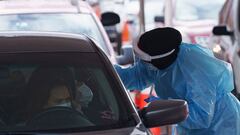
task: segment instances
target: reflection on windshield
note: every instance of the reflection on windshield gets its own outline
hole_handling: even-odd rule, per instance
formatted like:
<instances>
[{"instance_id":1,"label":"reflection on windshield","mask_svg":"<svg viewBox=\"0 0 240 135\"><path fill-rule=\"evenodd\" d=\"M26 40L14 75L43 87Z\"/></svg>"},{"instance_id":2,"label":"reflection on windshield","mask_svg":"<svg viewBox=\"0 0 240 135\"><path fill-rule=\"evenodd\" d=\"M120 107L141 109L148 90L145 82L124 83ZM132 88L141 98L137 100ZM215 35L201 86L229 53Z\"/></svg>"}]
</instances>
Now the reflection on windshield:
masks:
<instances>
[{"instance_id":1,"label":"reflection on windshield","mask_svg":"<svg viewBox=\"0 0 240 135\"><path fill-rule=\"evenodd\" d=\"M188 20L186 21L195 20L212 19L216 20L218 16L218 14L225 0L201 0L197 1L191 0L176 0L176 4L175 17L176 20Z\"/></svg>"},{"instance_id":2,"label":"reflection on windshield","mask_svg":"<svg viewBox=\"0 0 240 135\"><path fill-rule=\"evenodd\" d=\"M49 14L46 13L42 14L32 14L2 15L0 17L0 31L37 31L58 32L70 33L79 34L83 34L87 35L96 40L107 53L108 53L108 49L106 48L105 43L97 25L96 24L93 18L90 14Z\"/></svg>"}]
</instances>

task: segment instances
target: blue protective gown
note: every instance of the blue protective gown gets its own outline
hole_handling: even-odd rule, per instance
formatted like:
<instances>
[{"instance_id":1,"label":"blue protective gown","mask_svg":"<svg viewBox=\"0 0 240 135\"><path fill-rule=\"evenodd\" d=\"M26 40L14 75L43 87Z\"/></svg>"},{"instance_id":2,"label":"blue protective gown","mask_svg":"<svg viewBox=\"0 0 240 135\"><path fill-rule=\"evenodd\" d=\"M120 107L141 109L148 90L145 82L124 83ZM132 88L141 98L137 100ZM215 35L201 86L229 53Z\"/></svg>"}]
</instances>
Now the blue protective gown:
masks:
<instances>
[{"instance_id":1,"label":"blue protective gown","mask_svg":"<svg viewBox=\"0 0 240 135\"><path fill-rule=\"evenodd\" d=\"M182 43L180 46L180 50L177 58L174 63L164 70L160 70L152 65L142 61L143 60L136 59L135 63L132 67L125 68L115 65L115 68L119 74L126 88L130 90L139 89L137 90L142 90L153 84L155 85L155 89L157 94L160 99L183 99L187 101L189 109L189 115L186 120L178 124L178 133L182 135L240 135L240 102L230 93L234 88L231 65L223 61L216 59L211 51L198 45Z\"/></svg>"}]
</instances>

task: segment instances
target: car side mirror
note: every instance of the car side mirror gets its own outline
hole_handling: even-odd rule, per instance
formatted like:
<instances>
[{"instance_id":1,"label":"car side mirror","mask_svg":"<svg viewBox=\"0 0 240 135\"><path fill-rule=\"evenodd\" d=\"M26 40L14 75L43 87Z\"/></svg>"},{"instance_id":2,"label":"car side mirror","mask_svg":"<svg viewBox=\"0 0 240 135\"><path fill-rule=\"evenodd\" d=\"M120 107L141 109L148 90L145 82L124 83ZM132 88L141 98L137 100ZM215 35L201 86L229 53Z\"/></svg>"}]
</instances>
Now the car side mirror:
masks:
<instances>
[{"instance_id":1,"label":"car side mirror","mask_svg":"<svg viewBox=\"0 0 240 135\"><path fill-rule=\"evenodd\" d=\"M232 31L228 31L226 26L215 26L212 31L213 34L219 36L223 35L232 36L233 34L233 32Z\"/></svg>"},{"instance_id":2,"label":"car side mirror","mask_svg":"<svg viewBox=\"0 0 240 135\"><path fill-rule=\"evenodd\" d=\"M134 57L132 45L125 45L123 46L122 46L121 50L122 54L118 56L117 57L117 62L119 65L123 65L132 64L134 61Z\"/></svg>"},{"instance_id":3,"label":"car side mirror","mask_svg":"<svg viewBox=\"0 0 240 135\"><path fill-rule=\"evenodd\" d=\"M156 100L148 104L149 105L145 107L141 110L140 111L140 115L143 121L147 128L149 128L166 125L175 124L180 122L186 119L188 115L188 106L186 101L182 100L173 99L171 100Z\"/></svg>"},{"instance_id":4,"label":"car side mirror","mask_svg":"<svg viewBox=\"0 0 240 135\"><path fill-rule=\"evenodd\" d=\"M161 22L159 23L164 23L165 21L165 17L163 16L155 16L154 18L154 22L158 23Z\"/></svg>"},{"instance_id":5,"label":"car side mirror","mask_svg":"<svg viewBox=\"0 0 240 135\"><path fill-rule=\"evenodd\" d=\"M105 26L110 26L115 25L119 23L120 23L120 19L119 15L113 12L106 12L102 14L101 15L101 21L104 27Z\"/></svg>"}]
</instances>

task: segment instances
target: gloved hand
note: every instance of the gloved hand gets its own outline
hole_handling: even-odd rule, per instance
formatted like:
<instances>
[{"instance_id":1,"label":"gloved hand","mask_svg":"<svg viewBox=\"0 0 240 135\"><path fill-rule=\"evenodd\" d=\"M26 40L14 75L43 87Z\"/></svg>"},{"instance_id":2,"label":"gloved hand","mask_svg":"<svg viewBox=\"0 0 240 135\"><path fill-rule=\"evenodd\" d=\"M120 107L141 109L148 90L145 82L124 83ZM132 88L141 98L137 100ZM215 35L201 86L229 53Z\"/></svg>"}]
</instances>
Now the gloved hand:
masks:
<instances>
[{"instance_id":1,"label":"gloved hand","mask_svg":"<svg viewBox=\"0 0 240 135\"><path fill-rule=\"evenodd\" d=\"M157 100L160 100L160 98L152 95L151 95L147 98L143 100L147 103Z\"/></svg>"}]
</instances>

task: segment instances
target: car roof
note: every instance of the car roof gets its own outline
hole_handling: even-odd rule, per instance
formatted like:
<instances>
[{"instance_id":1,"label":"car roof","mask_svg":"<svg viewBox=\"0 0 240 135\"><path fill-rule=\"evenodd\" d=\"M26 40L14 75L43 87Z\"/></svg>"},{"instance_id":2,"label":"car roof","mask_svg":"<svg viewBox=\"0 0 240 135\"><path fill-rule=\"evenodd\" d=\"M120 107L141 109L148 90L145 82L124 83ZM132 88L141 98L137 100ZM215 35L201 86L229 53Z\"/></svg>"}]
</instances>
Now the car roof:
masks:
<instances>
[{"instance_id":1,"label":"car roof","mask_svg":"<svg viewBox=\"0 0 240 135\"><path fill-rule=\"evenodd\" d=\"M37 52L97 52L97 47L91 39L86 36L78 34L61 33L49 32L31 32L27 31L29 32L0 32L0 53L16 53Z\"/></svg>"},{"instance_id":2,"label":"car roof","mask_svg":"<svg viewBox=\"0 0 240 135\"><path fill-rule=\"evenodd\" d=\"M12 0L6 0L4 1L0 1L0 14L10 14L29 13L89 13L93 12L90 10L92 10L88 3L85 2L81 0L16 0L18 1Z\"/></svg>"}]
</instances>

